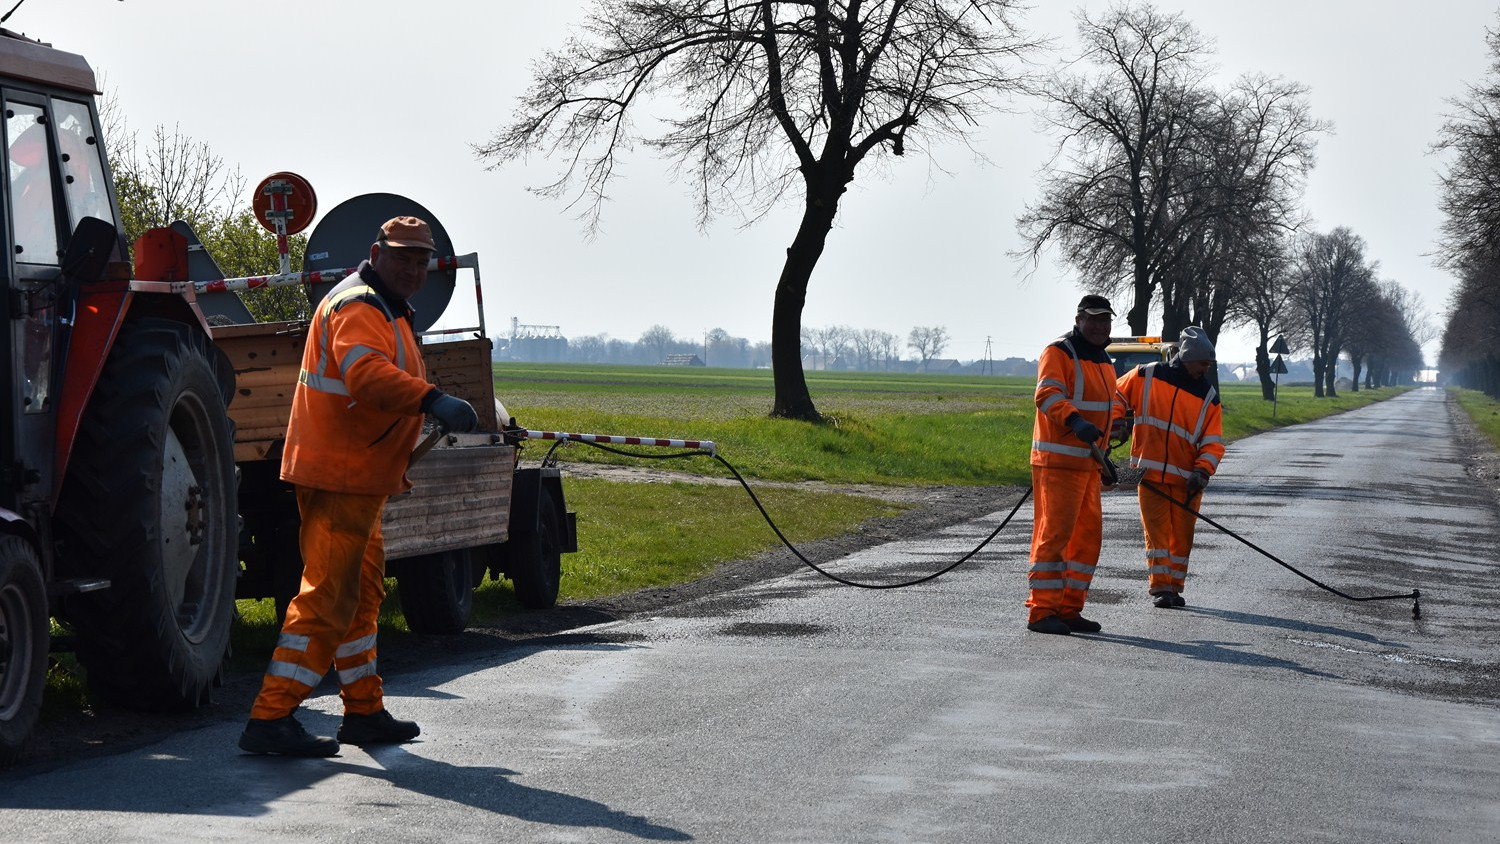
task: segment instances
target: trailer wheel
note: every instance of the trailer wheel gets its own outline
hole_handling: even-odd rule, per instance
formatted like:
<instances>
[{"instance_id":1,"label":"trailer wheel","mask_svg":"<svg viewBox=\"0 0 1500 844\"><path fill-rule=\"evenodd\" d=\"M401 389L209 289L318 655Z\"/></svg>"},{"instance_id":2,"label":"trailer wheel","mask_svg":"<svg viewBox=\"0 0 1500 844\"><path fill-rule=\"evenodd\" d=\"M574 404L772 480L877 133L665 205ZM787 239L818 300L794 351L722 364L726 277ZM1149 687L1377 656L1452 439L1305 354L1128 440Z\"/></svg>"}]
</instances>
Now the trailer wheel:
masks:
<instances>
[{"instance_id":1,"label":"trailer wheel","mask_svg":"<svg viewBox=\"0 0 1500 844\"><path fill-rule=\"evenodd\" d=\"M417 633L460 634L466 628L472 608L474 588L483 571L474 549L459 549L400 560L397 575L397 585L403 613L410 629Z\"/></svg>"},{"instance_id":2,"label":"trailer wheel","mask_svg":"<svg viewBox=\"0 0 1500 844\"><path fill-rule=\"evenodd\" d=\"M37 720L42 700L48 653L48 614L45 590L35 549L20 537L0 534L0 767L7 767L15 761Z\"/></svg>"},{"instance_id":3,"label":"trailer wheel","mask_svg":"<svg viewBox=\"0 0 1500 844\"><path fill-rule=\"evenodd\" d=\"M263 564L269 566L271 588L276 620L279 627L283 622L291 600L297 595L301 587L301 578L304 565L300 550L300 521L294 519L285 522L272 529L267 536L268 559L263 560Z\"/></svg>"},{"instance_id":4,"label":"trailer wheel","mask_svg":"<svg viewBox=\"0 0 1500 844\"><path fill-rule=\"evenodd\" d=\"M507 574L512 581L517 599L525 607L533 609L546 609L556 605L560 583L561 567L562 528L551 490L543 484L539 492L537 504L538 510L537 528L536 532L513 533L507 544Z\"/></svg>"},{"instance_id":5,"label":"trailer wheel","mask_svg":"<svg viewBox=\"0 0 1500 844\"><path fill-rule=\"evenodd\" d=\"M79 660L86 669L89 686L114 704L136 709L177 710L205 704L228 646L237 573L237 500L232 427L221 390L227 363L206 336L172 320L142 319L122 326L80 426L58 508L63 564L70 575L109 579L110 588L69 597L62 608L77 631Z\"/></svg>"}]
</instances>

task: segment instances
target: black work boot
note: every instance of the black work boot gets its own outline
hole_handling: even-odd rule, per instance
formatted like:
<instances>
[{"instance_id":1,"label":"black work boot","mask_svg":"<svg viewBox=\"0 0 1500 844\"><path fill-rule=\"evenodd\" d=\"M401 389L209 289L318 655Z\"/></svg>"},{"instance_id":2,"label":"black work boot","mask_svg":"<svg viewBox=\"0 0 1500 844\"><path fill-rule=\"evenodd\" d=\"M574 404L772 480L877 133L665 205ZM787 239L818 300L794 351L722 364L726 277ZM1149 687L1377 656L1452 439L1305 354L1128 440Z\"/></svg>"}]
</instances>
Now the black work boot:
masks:
<instances>
[{"instance_id":1,"label":"black work boot","mask_svg":"<svg viewBox=\"0 0 1500 844\"><path fill-rule=\"evenodd\" d=\"M1072 633L1096 633L1102 631L1102 625L1099 623L1086 618L1081 615L1078 615L1069 617L1063 616L1062 619Z\"/></svg>"},{"instance_id":2,"label":"black work boot","mask_svg":"<svg viewBox=\"0 0 1500 844\"><path fill-rule=\"evenodd\" d=\"M1027 624L1027 629L1034 632L1057 635L1071 635L1072 629L1059 615L1051 615Z\"/></svg>"},{"instance_id":3,"label":"black work boot","mask_svg":"<svg viewBox=\"0 0 1500 844\"><path fill-rule=\"evenodd\" d=\"M1154 594L1153 605L1157 608L1171 608L1178 605L1174 600L1174 593L1168 592L1164 592Z\"/></svg>"},{"instance_id":4,"label":"black work boot","mask_svg":"<svg viewBox=\"0 0 1500 844\"><path fill-rule=\"evenodd\" d=\"M247 753L308 757L331 757L339 752L339 744L331 737L310 735L291 714L277 719L250 719L238 741L238 746Z\"/></svg>"},{"instance_id":5,"label":"black work boot","mask_svg":"<svg viewBox=\"0 0 1500 844\"><path fill-rule=\"evenodd\" d=\"M346 713L337 734L339 742L361 746L383 744L397 744L410 741L420 735L420 728L415 722L395 719L387 710L383 709L373 714L365 715Z\"/></svg>"}]
</instances>

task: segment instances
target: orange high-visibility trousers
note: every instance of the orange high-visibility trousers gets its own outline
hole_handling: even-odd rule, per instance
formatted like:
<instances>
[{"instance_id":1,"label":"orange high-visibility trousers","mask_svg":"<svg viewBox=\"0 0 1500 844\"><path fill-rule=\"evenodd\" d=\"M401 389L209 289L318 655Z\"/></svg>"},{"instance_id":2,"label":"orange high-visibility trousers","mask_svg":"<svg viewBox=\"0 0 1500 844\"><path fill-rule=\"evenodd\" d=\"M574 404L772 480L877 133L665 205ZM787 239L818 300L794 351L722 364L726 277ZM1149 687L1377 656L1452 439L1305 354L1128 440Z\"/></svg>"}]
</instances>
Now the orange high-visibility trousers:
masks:
<instances>
[{"instance_id":1,"label":"orange high-visibility trousers","mask_svg":"<svg viewBox=\"0 0 1500 844\"><path fill-rule=\"evenodd\" d=\"M1032 466L1034 521L1030 568L1028 572L1029 595L1026 605L1029 609L1028 623L1053 615L1073 617L1081 613L1099 556L1102 539L1101 477L1097 468L1078 469Z\"/></svg>"},{"instance_id":2,"label":"orange high-visibility trousers","mask_svg":"<svg viewBox=\"0 0 1500 844\"><path fill-rule=\"evenodd\" d=\"M385 596L384 579L385 570L380 518L387 496L341 493L296 486L296 493L301 516L300 549L305 563L301 588L289 605L278 642L250 717L270 720L291 714L319 683L331 664L337 670L346 714L373 714L383 708L381 679L376 670L376 637L379 608Z\"/></svg>"},{"instance_id":3,"label":"orange high-visibility trousers","mask_svg":"<svg viewBox=\"0 0 1500 844\"><path fill-rule=\"evenodd\" d=\"M1144 529L1149 593L1156 594L1166 592L1183 593L1194 536L1197 517L1166 498L1142 485L1138 491L1139 505ZM1200 509L1202 490L1192 497L1187 497L1187 488L1184 484L1156 483L1154 487L1195 510Z\"/></svg>"}]
</instances>

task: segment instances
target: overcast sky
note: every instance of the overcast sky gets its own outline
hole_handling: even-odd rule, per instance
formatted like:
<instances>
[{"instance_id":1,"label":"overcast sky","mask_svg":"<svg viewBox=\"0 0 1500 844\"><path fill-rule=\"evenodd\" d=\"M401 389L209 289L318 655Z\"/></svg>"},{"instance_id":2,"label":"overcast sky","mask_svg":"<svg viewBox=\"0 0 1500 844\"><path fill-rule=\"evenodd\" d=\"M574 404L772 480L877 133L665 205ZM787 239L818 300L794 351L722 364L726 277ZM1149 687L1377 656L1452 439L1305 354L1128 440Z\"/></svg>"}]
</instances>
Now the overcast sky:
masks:
<instances>
[{"instance_id":1,"label":"overcast sky","mask_svg":"<svg viewBox=\"0 0 1500 844\"><path fill-rule=\"evenodd\" d=\"M769 339L774 286L798 218L795 204L742 231L731 219L699 232L688 190L645 148L631 154L592 241L563 203L536 198L524 188L552 180L560 163L541 159L489 173L470 150L509 118L535 59L562 40L591 4L582 2L319 0L278 4L192 0L27 0L4 26L86 56L142 136L160 123L206 143L254 184L273 172L289 169L312 183L322 212L359 193L400 193L426 206L448 231L458 252L479 252L491 334L508 334L510 322L558 326L569 337L597 334L633 341L655 323L699 341L713 327L757 342ZM1450 98L1483 79L1488 65L1483 31L1497 22L1494 0L1257 0L1166 0L1158 9L1181 12L1215 43L1223 81L1253 70L1310 85L1314 115L1334 123L1334 134L1322 137L1305 202L1320 231L1345 225L1365 239L1384 276L1419 292L1438 324L1453 281L1430 261L1441 218L1436 208L1436 176L1442 161L1428 152ZM1037 172L1052 151L1027 102L1016 101L1013 114L994 115L974 138L988 165L961 148L940 149L935 163L909 154L881 172L866 171L852 185L810 286L803 325L881 329L904 338L913 326L945 326L951 338L946 357L977 358L1027 357L1069 327L1080 290L1070 271L1049 261L1036 268L1007 256L1021 245L1014 219L1037 194ZM1060 55L1076 53L1072 13L1082 6L1097 16L1108 2L1041 2L1022 19L1029 31L1058 39ZM473 308L462 284L440 325L473 325ZM1221 362L1251 360L1249 337L1221 337Z\"/></svg>"}]
</instances>

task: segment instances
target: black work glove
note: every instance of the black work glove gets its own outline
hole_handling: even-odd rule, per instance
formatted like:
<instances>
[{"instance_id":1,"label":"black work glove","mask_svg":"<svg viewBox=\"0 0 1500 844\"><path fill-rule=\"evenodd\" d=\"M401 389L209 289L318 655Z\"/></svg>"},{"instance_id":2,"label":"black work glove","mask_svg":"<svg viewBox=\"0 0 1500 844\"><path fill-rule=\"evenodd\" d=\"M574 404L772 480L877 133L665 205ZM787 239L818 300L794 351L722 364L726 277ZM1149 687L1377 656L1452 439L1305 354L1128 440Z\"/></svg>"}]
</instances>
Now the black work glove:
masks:
<instances>
[{"instance_id":1,"label":"black work glove","mask_svg":"<svg viewBox=\"0 0 1500 844\"><path fill-rule=\"evenodd\" d=\"M1094 444L1103 434L1099 427L1085 419L1080 414L1074 413L1067 418L1066 424L1079 439L1088 444Z\"/></svg>"},{"instance_id":2,"label":"black work glove","mask_svg":"<svg viewBox=\"0 0 1500 844\"><path fill-rule=\"evenodd\" d=\"M502 429L502 436L505 443L511 446L520 446L526 439L524 433L526 429L518 424L514 417L510 417Z\"/></svg>"},{"instance_id":3,"label":"black work glove","mask_svg":"<svg viewBox=\"0 0 1500 844\"><path fill-rule=\"evenodd\" d=\"M467 401L447 394L441 394L431 402L428 410L445 432L454 433L472 432L478 425L477 413Z\"/></svg>"},{"instance_id":4,"label":"black work glove","mask_svg":"<svg viewBox=\"0 0 1500 844\"><path fill-rule=\"evenodd\" d=\"M1209 473L1203 469L1199 468L1194 470L1187 480L1187 490L1189 495L1195 495L1204 489L1208 485L1210 477Z\"/></svg>"},{"instance_id":5,"label":"black work glove","mask_svg":"<svg viewBox=\"0 0 1500 844\"><path fill-rule=\"evenodd\" d=\"M1129 440L1131 436L1133 428L1133 417L1126 416L1117 418L1112 421L1110 437L1113 442L1123 443Z\"/></svg>"}]
</instances>

